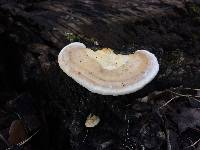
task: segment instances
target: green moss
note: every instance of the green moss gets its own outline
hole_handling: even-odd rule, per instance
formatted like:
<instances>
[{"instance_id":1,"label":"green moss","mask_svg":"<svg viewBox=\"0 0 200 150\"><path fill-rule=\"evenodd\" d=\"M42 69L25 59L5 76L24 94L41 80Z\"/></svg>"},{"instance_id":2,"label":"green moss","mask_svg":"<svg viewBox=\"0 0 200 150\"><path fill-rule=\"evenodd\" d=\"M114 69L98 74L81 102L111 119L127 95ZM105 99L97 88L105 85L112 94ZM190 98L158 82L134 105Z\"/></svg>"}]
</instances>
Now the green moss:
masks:
<instances>
[{"instance_id":1,"label":"green moss","mask_svg":"<svg viewBox=\"0 0 200 150\"><path fill-rule=\"evenodd\" d=\"M79 42L81 38L78 36L72 33L66 33L64 34L67 41L68 40L70 42Z\"/></svg>"},{"instance_id":2,"label":"green moss","mask_svg":"<svg viewBox=\"0 0 200 150\"><path fill-rule=\"evenodd\" d=\"M177 50L171 51L172 52L166 54L166 58L165 59L167 64L177 64L175 65L181 64L184 60L184 55L182 51L178 49L175 49Z\"/></svg>"},{"instance_id":3,"label":"green moss","mask_svg":"<svg viewBox=\"0 0 200 150\"><path fill-rule=\"evenodd\" d=\"M200 16L200 6L196 4L191 4L188 8L190 15L195 16Z\"/></svg>"},{"instance_id":4,"label":"green moss","mask_svg":"<svg viewBox=\"0 0 200 150\"><path fill-rule=\"evenodd\" d=\"M99 46L99 45L96 39L92 38L82 37L78 35L74 35L76 34L66 32L64 35L67 41L71 43L74 42L82 42L87 45L93 47L94 46L95 47Z\"/></svg>"}]
</instances>

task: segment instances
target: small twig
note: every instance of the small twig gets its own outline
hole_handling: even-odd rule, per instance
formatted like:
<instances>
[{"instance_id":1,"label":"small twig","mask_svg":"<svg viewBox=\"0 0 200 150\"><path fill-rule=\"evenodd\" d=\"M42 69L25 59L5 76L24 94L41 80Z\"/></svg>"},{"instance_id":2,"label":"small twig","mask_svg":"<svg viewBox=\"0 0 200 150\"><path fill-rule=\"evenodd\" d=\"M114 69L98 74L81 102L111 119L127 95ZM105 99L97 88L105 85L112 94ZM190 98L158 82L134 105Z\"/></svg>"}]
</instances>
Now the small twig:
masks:
<instances>
[{"instance_id":1,"label":"small twig","mask_svg":"<svg viewBox=\"0 0 200 150\"><path fill-rule=\"evenodd\" d=\"M188 97L191 98L196 101L200 103L200 100L193 97Z\"/></svg>"},{"instance_id":2,"label":"small twig","mask_svg":"<svg viewBox=\"0 0 200 150\"><path fill-rule=\"evenodd\" d=\"M28 142L31 138L37 134L40 130L37 130L35 133L25 140L17 144L19 146L21 146Z\"/></svg>"},{"instance_id":3,"label":"small twig","mask_svg":"<svg viewBox=\"0 0 200 150\"><path fill-rule=\"evenodd\" d=\"M161 109L166 106L172 101L175 99L180 97L181 96L177 96L172 98L163 105L158 108Z\"/></svg>"},{"instance_id":4,"label":"small twig","mask_svg":"<svg viewBox=\"0 0 200 150\"><path fill-rule=\"evenodd\" d=\"M22 120L22 118L20 114L16 112L15 111L16 116L21 120Z\"/></svg>"},{"instance_id":5,"label":"small twig","mask_svg":"<svg viewBox=\"0 0 200 150\"><path fill-rule=\"evenodd\" d=\"M176 95L184 97L191 97L193 95L189 95L181 94L170 90L166 90Z\"/></svg>"},{"instance_id":6,"label":"small twig","mask_svg":"<svg viewBox=\"0 0 200 150\"><path fill-rule=\"evenodd\" d=\"M200 91L200 89L194 88L196 89L190 88L183 88L187 90L188 89L198 91Z\"/></svg>"},{"instance_id":7,"label":"small twig","mask_svg":"<svg viewBox=\"0 0 200 150\"><path fill-rule=\"evenodd\" d=\"M187 138L192 145L193 142L190 137Z\"/></svg>"},{"instance_id":8,"label":"small twig","mask_svg":"<svg viewBox=\"0 0 200 150\"><path fill-rule=\"evenodd\" d=\"M198 92L200 92L200 90L200 89L195 88L197 89L188 88L184 88L187 90L190 89L188 90L193 90L197 92L198 93L196 94L198 95L196 95L192 97L199 98L200 98L200 94L199 96L200 93L199 94Z\"/></svg>"},{"instance_id":9,"label":"small twig","mask_svg":"<svg viewBox=\"0 0 200 150\"><path fill-rule=\"evenodd\" d=\"M200 100L199 100L193 97L195 96L191 95L187 95L174 92L175 91L167 90L170 92L176 95L189 98L194 98L192 99L200 103Z\"/></svg>"},{"instance_id":10,"label":"small twig","mask_svg":"<svg viewBox=\"0 0 200 150\"><path fill-rule=\"evenodd\" d=\"M200 139L199 139L191 145L186 147L186 148L183 149L189 149L187 148L193 147L200 142Z\"/></svg>"}]
</instances>

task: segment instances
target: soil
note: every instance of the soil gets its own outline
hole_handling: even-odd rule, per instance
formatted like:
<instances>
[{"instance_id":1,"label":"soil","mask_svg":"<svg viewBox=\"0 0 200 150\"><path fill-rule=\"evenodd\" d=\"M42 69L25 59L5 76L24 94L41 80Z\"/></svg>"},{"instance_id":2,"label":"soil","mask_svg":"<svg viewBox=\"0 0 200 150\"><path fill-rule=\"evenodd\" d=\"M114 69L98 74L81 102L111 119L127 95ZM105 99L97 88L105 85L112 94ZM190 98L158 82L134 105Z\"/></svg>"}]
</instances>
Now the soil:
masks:
<instances>
[{"instance_id":1,"label":"soil","mask_svg":"<svg viewBox=\"0 0 200 150\"><path fill-rule=\"evenodd\" d=\"M0 0L0 45L1 49L0 62L0 150L10 149L49 150L142 150L200 150L200 49L200 2L196 0L135 0L131 1L125 0L103 0L97 1L87 0L83 1L79 0L31 0ZM160 66L160 70L156 78L142 90L132 94L117 97L94 94L85 89L62 72L57 63L57 55L64 46L75 41L79 41L94 49L101 47L110 47L117 53L127 54L139 49L147 49L157 56ZM90 113L100 117L100 122L93 128L85 128L85 122ZM17 144L8 143L11 137L16 137L15 142L26 137L27 141ZM14 122L19 122L20 126L14 126Z\"/></svg>"}]
</instances>

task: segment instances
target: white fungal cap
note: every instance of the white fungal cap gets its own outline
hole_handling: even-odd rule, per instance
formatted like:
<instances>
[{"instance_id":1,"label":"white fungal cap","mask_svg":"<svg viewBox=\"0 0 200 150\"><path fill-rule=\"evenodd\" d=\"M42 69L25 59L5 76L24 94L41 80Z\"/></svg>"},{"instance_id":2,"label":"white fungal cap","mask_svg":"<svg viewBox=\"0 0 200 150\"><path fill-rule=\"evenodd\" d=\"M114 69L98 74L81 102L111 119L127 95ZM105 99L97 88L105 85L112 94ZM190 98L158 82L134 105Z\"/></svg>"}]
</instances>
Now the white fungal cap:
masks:
<instances>
[{"instance_id":1,"label":"white fungal cap","mask_svg":"<svg viewBox=\"0 0 200 150\"><path fill-rule=\"evenodd\" d=\"M155 77L159 70L159 65L156 57L151 53L145 50L137 50L135 53L127 55L115 54L111 49L107 48L101 49L103 50L94 51L90 49L86 48L84 44L77 42L70 44L63 48L59 54L58 58L58 62L60 67L66 74L72 78L77 82L92 92L104 95L112 95L114 96L127 94L132 93L141 89L147 84Z\"/></svg>"}]
</instances>

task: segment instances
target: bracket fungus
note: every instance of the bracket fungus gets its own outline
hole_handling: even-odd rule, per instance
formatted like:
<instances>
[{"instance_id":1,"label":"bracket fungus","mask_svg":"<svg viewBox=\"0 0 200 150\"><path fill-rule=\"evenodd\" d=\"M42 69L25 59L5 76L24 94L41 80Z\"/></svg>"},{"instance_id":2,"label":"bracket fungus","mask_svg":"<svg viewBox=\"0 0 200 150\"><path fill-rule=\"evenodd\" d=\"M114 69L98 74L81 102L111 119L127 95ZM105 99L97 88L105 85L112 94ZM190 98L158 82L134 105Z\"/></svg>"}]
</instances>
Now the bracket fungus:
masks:
<instances>
[{"instance_id":1,"label":"bracket fungus","mask_svg":"<svg viewBox=\"0 0 200 150\"><path fill-rule=\"evenodd\" d=\"M151 81L155 77L159 70L159 65L156 57L151 53L145 50L138 50L134 53L128 55L116 54L112 50L108 48L104 48L101 50L94 51L90 49L86 48L84 44L77 42L68 45L62 49L58 56L58 62L60 67L66 74L72 78L81 85L88 89L89 91L100 94L105 95L112 95L114 96L127 94L135 92L142 88Z\"/></svg>"}]
</instances>

